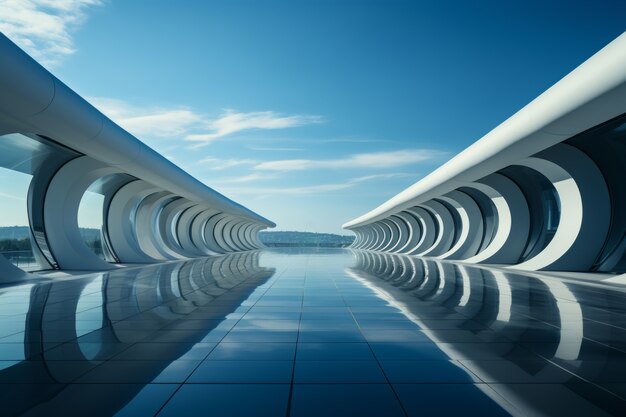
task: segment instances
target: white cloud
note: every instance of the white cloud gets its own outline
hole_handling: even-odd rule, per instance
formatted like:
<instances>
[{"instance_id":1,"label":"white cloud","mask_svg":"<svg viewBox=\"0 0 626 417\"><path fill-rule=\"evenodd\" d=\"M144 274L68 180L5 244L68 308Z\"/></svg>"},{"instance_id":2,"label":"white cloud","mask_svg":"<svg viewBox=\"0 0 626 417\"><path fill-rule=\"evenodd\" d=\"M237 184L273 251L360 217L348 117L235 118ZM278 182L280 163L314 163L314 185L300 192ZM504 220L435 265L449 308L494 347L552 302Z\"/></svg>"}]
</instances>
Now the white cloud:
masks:
<instances>
[{"instance_id":1,"label":"white cloud","mask_svg":"<svg viewBox=\"0 0 626 417\"><path fill-rule=\"evenodd\" d=\"M46 66L54 66L59 64L62 58L75 52L74 44L71 32L80 26L86 20L86 10L90 7L102 4L101 0L1 0L0 5L0 31L2 32L42 64Z\"/></svg>"},{"instance_id":2,"label":"white cloud","mask_svg":"<svg viewBox=\"0 0 626 417\"><path fill-rule=\"evenodd\" d=\"M305 186L291 187L234 187L221 189L221 191L230 194L236 194L259 195L266 197L274 195L296 195L317 194L342 190L354 187L361 183L378 179L385 179L403 177L414 174L394 173L389 174L379 174L353 178L342 182L321 184Z\"/></svg>"},{"instance_id":3,"label":"white cloud","mask_svg":"<svg viewBox=\"0 0 626 417\"><path fill-rule=\"evenodd\" d=\"M251 112L245 113L237 112L233 110L225 110L219 118L211 121L208 125L210 132L206 133L199 133L187 135L185 139L192 142L196 142L196 146L203 146L229 135L245 130L258 129L280 129L291 128L314 123L319 123L323 120L320 116L304 115L295 115L287 116L271 111Z\"/></svg>"},{"instance_id":4,"label":"white cloud","mask_svg":"<svg viewBox=\"0 0 626 417\"><path fill-rule=\"evenodd\" d=\"M212 119L206 115L182 106L177 106L168 108L160 107L141 107L132 105L122 100L103 97L91 97L87 99L96 107L120 126L142 139L146 137L183 139L197 143L194 147L203 146L230 134L249 129L282 129L322 121L318 116L283 116L271 111L244 113L237 113L231 110L225 112L218 119Z\"/></svg>"},{"instance_id":5,"label":"white cloud","mask_svg":"<svg viewBox=\"0 0 626 417\"><path fill-rule=\"evenodd\" d=\"M339 159L320 160L300 159L268 161L259 164L254 167L258 170L277 171L295 171L311 169L335 169L358 168L388 168L404 166L416 163L433 160L446 154L440 151L427 149L407 149L398 151L365 153L351 155L347 157Z\"/></svg>"},{"instance_id":6,"label":"white cloud","mask_svg":"<svg viewBox=\"0 0 626 417\"><path fill-rule=\"evenodd\" d=\"M268 174L255 172L247 175L235 177L219 178L215 178L206 182L213 185L217 184L221 184L244 183L251 182L269 180L273 180L279 177L275 174Z\"/></svg>"},{"instance_id":7,"label":"white cloud","mask_svg":"<svg viewBox=\"0 0 626 417\"><path fill-rule=\"evenodd\" d=\"M198 161L198 163L207 167L212 170L223 170L229 168L245 165L249 165L256 164L258 161L250 159L223 159L208 157Z\"/></svg>"},{"instance_id":8,"label":"white cloud","mask_svg":"<svg viewBox=\"0 0 626 417\"><path fill-rule=\"evenodd\" d=\"M279 147L256 147L250 146L252 147L248 147L248 149L256 151L280 152L287 151L285 152L298 151L304 151L304 149L302 148Z\"/></svg>"},{"instance_id":9,"label":"white cloud","mask_svg":"<svg viewBox=\"0 0 626 417\"><path fill-rule=\"evenodd\" d=\"M9 199L14 200L23 201L26 200L22 197L17 196L10 194L2 192L0 192L0 198Z\"/></svg>"},{"instance_id":10,"label":"white cloud","mask_svg":"<svg viewBox=\"0 0 626 417\"><path fill-rule=\"evenodd\" d=\"M186 134L191 130L199 128L205 124L205 119L202 115L184 107L165 108L157 107L140 107L131 105L122 100L100 97L90 97L89 101L103 113L131 133L139 137L158 137L162 138L175 137L180 137Z\"/></svg>"}]
</instances>

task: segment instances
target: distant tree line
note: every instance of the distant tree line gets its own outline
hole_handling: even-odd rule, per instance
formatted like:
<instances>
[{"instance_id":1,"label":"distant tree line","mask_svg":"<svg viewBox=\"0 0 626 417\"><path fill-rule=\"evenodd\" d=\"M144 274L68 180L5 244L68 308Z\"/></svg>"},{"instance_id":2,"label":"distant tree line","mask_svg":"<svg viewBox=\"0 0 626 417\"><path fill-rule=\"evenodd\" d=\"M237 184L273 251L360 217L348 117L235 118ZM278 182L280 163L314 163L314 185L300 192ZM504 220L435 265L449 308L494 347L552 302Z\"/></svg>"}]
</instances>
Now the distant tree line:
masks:
<instances>
[{"instance_id":1,"label":"distant tree line","mask_svg":"<svg viewBox=\"0 0 626 417\"><path fill-rule=\"evenodd\" d=\"M19 251L31 251L31 243L29 238L21 238L19 239L4 239L0 240L0 252Z\"/></svg>"},{"instance_id":2,"label":"distant tree line","mask_svg":"<svg viewBox=\"0 0 626 417\"><path fill-rule=\"evenodd\" d=\"M270 247L345 247L354 242L354 236L349 236L324 233L301 232L293 231L264 231L259 233L259 238L261 242Z\"/></svg>"}]
</instances>

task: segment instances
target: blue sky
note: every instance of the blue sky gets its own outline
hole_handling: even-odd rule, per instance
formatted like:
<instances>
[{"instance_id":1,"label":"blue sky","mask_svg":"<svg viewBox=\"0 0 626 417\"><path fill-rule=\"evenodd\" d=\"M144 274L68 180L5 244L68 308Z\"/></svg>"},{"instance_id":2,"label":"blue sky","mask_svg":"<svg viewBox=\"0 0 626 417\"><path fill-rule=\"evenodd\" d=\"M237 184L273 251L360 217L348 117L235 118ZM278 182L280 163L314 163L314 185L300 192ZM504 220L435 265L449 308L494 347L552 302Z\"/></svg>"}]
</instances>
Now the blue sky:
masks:
<instances>
[{"instance_id":1,"label":"blue sky","mask_svg":"<svg viewBox=\"0 0 626 417\"><path fill-rule=\"evenodd\" d=\"M292 1L36 0L10 0L0 3L0 29L67 84L125 128L208 185L278 223L278 229L340 233L342 223L364 213L404 189L491 130L625 30L626 3L614 1L321 1Z\"/></svg>"}]
</instances>

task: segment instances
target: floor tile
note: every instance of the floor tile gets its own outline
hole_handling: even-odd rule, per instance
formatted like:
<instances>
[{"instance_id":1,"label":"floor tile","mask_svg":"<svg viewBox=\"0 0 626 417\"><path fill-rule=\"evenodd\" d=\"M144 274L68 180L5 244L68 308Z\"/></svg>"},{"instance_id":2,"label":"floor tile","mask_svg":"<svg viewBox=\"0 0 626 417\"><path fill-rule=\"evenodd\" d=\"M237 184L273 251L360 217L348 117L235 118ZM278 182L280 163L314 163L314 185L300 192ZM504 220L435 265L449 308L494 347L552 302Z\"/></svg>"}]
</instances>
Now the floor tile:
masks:
<instances>
[{"instance_id":1,"label":"floor tile","mask_svg":"<svg viewBox=\"0 0 626 417\"><path fill-rule=\"evenodd\" d=\"M273 417L286 415L290 388L288 384L189 384L180 388L158 415L159 417L198 416L204 416L211 415L223 417Z\"/></svg>"},{"instance_id":2,"label":"floor tile","mask_svg":"<svg viewBox=\"0 0 626 417\"><path fill-rule=\"evenodd\" d=\"M291 405L290 417L343 417L347 416L372 417L399 417L405 415L399 403L390 386L385 384L294 384Z\"/></svg>"},{"instance_id":3,"label":"floor tile","mask_svg":"<svg viewBox=\"0 0 626 417\"><path fill-rule=\"evenodd\" d=\"M293 362L289 361L213 361L209 360L202 363L192 374L187 381L189 383L290 383L292 378L293 368Z\"/></svg>"},{"instance_id":4,"label":"floor tile","mask_svg":"<svg viewBox=\"0 0 626 417\"><path fill-rule=\"evenodd\" d=\"M386 379L377 362L373 361L297 361L295 366L294 379L294 383L386 383Z\"/></svg>"}]
</instances>

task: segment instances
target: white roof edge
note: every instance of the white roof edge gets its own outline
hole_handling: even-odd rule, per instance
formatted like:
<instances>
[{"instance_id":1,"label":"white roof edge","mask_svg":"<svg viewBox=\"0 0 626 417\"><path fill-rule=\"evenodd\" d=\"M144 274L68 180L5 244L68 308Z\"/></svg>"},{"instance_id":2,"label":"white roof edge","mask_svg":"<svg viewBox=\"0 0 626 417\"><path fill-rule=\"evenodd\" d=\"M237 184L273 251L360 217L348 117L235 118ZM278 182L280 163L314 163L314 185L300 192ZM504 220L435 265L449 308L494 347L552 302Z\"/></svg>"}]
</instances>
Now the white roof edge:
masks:
<instances>
[{"instance_id":1,"label":"white roof edge","mask_svg":"<svg viewBox=\"0 0 626 417\"><path fill-rule=\"evenodd\" d=\"M16 130L16 133L31 133L46 136L61 144L100 161L118 167L125 172L192 201L210 206L233 216L245 218L269 227L276 227L274 223L205 185L113 122L54 76L0 32L0 92L0 119L5 127L28 128L28 132Z\"/></svg>"},{"instance_id":2,"label":"white roof edge","mask_svg":"<svg viewBox=\"0 0 626 417\"><path fill-rule=\"evenodd\" d=\"M349 229L380 220L390 215L444 194L464 184L481 178L609 120L626 113L626 31L504 122L427 176L369 212L344 224L343 228Z\"/></svg>"}]
</instances>

